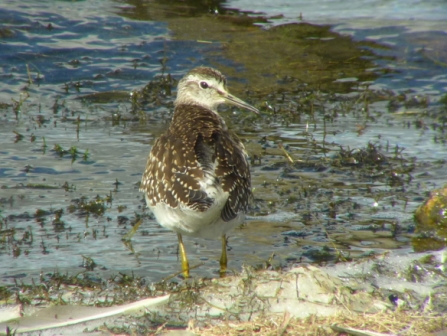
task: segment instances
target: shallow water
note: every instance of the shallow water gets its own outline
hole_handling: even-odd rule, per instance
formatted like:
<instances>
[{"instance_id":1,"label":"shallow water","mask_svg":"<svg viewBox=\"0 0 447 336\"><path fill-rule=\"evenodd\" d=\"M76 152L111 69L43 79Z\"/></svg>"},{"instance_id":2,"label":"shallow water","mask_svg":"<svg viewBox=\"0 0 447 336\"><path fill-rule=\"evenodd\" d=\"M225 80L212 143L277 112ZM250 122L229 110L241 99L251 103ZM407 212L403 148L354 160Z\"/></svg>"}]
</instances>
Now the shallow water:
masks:
<instances>
[{"instance_id":1,"label":"shallow water","mask_svg":"<svg viewBox=\"0 0 447 336\"><path fill-rule=\"evenodd\" d=\"M283 265L300 261L334 260L334 247L356 257L393 248L410 249L415 227L411 214L429 192L447 181L445 134L441 131L443 107L438 101L446 92L445 49L445 32L418 29L384 18L375 26L361 27L340 22L332 15L330 32L319 28L300 39L291 39L293 28L282 42L285 49L302 40L340 41L348 46L340 51L340 62L332 67L322 68L336 59L333 45L303 45L308 52L300 61L307 65L301 70L292 59L275 63L265 44L266 38L276 39L279 30L232 24L235 15L202 17L208 10L192 3L187 11L159 4L147 9L143 3L22 1L19 5L14 2L0 10L1 34L0 51L0 185L1 217L0 273L4 284L20 278L25 281L56 270L73 273L85 271L90 257L96 264L90 276L101 278L121 272L143 276L149 281L157 281L179 271L176 236L149 219L138 186L151 143L168 126L172 96L165 92L163 101L150 102L144 106L144 115L131 113L130 91L141 88L157 75L168 72L178 79L190 68L202 64L216 66L229 76L229 87L239 96L261 107L263 115L258 119L243 112L222 109L229 124L245 141L250 155L262 157L261 162L253 165L254 209L247 225L231 234L229 257L231 269L239 270L242 263ZM410 173L395 171L406 183L393 185L375 168L367 174L345 166L338 167L324 162L338 155L340 146L364 149L370 142L378 145L393 167L415 165ZM185 238L192 266L204 262L194 273L203 276L217 276L220 241ZM371 91L387 91L383 99L372 99L362 111L362 98L349 112L342 103L363 92L366 81ZM315 98L315 113L299 112L308 89L318 95L317 87L322 87L321 99ZM130 244L123 243L121 239L142 214L144 222ZM89 212L79 207L79 199L84 196L91 207L98 194L100 212ZM280 139L293 159L304 163L290 165L277 144ZM248 49L232 47L252 41L251 49L259 57L247 56ZM389 102L401 93L407 94L391 110ZM103 101L87 95L108 91ZM74 147L79 151L75 159L68 151ZM333 251L326 256L320 252L324 246ZM401 155L393 155L396 146L404 149ZM283 73L299 79L289 83ZM329 214L332 202L336 209L335 217ZM61 155L54 148L56 144L66 151ZM348 62L352 54L359 62ZM276 57L288 57L279 50Z\"/></svg>"}]
</instances>

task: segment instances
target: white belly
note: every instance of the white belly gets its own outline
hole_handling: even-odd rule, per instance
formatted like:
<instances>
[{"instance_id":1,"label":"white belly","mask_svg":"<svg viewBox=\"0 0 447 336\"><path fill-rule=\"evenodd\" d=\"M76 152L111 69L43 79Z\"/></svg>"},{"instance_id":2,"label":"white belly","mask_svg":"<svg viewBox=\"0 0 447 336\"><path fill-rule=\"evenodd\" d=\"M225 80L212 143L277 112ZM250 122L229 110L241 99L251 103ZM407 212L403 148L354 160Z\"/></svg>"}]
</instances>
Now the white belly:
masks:
<instances>
[{"instance_id":1,"label":"white belly","mask_svg":"<svg viewBox=\"0 0 447 336\"><path fill-rule=\"evenodd\" d=\"M164 227L181 234L186 235L205 238L218 239L224 234L243 223L245 219L245 213L239 213L237 217L230 221L226 222L221 219L221 212L228 198L228 193L218 192L213 195L215 200L213 204L207 211L203 212L195 211L185 206L180 206L177 208L172 208L163 203L159 203L155 206L149 206L150 202L146 201L153 213L158 223Z\"/></svg>"}]
</instances>

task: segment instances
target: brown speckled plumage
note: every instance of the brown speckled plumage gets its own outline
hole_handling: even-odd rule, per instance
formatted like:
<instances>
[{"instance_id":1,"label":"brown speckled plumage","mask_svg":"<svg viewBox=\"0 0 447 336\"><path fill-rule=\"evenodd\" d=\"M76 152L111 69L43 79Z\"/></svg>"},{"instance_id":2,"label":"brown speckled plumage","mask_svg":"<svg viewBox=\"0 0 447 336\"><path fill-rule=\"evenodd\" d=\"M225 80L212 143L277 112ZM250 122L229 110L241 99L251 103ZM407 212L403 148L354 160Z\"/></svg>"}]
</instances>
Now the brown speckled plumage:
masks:
<instances>
[{"instance_id":1,"label":"brown speckled plumage","mask_svg":"<svg viewBox=\"0 0 447 336\"><path fill-rule=\"evenodd\" d=\"M199 67L189 72L180 82L172 121L167 131L156 140L150 153L140 186L140 190L145 193L147 205L151 208L160 224L177 232L182 254L182 266L187 277L188 264L180 234L185 234L209 237L222 236L224 240L221 262L222 269L226 268L226 252L225 233L235 226L241 224L244 219L251 194L251 185L249 165L243 144L233 133L229 132L225 123L216 110L218 105L225 102L258 112L254 107L229 94L226 88L226 79L218 70L204 67Z\"/></svg>"},{"instance_id":2,"label":"brown speckled plumage","mask_svg":"<svg viewBox=\"0 0 447 336\"><path fill-rule=\"evenodd\" d=\"M150 154L142 181L141 189L146 192L152 206L159 202L163 202L171 207L176 208L180 205L185 205L197 211L206 211L211 205L213 201L202 191L198 180L204 178L205 174L214 175L216 184L220 184L224 192L229 192L229 197L222 211L221 216L224 221L232 220L240 210L246 212L251 192L250 172L243 145L236 136L232 136L228 131L218 115L199 105L180 105L176 107L170 127L155 143Z\"/></svg>"}]
</instances>

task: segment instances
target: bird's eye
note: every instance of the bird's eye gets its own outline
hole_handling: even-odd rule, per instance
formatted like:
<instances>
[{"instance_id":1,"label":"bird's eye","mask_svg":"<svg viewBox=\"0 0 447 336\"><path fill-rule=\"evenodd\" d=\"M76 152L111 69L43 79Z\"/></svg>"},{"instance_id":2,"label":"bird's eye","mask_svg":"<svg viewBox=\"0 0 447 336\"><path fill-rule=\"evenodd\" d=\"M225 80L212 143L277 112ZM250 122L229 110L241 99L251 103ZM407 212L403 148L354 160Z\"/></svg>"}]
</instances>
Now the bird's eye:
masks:
<instances>
[{"instance_id":1,"label":"bird's eye","mask_svg":"<svg viewBox=\"0 0 447 336\"><path fill-rule=\"evenodd\" d=\"M209 86L207 82L203 81L200 82L200 86L202 89L206 89L210 87Z\"/></svg>"}]
</instances>

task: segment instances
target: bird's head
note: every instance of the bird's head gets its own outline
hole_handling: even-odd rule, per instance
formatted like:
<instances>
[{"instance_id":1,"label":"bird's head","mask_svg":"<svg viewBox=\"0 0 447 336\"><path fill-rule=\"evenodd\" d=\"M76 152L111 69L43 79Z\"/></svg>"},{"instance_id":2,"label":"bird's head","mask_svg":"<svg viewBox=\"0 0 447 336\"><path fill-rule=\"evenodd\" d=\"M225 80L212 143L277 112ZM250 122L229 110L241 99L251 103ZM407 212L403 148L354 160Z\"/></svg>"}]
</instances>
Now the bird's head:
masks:
<instances>
[{"instance_id":1,"label":"bird's head","mask_svg":"<svg viewBox=\"0 0 447 336\"><path fill-rule=\"evenodd\" d=\"M177 97L175 103L176 105L181 104L197 104L215 111L219 104L226 103L243 108L258 114L259 110L247 103L229 93L226 84L226 78L217 70L207 67L197 67L188 73L179 81Z\"/></svg>"}]
</instances>

